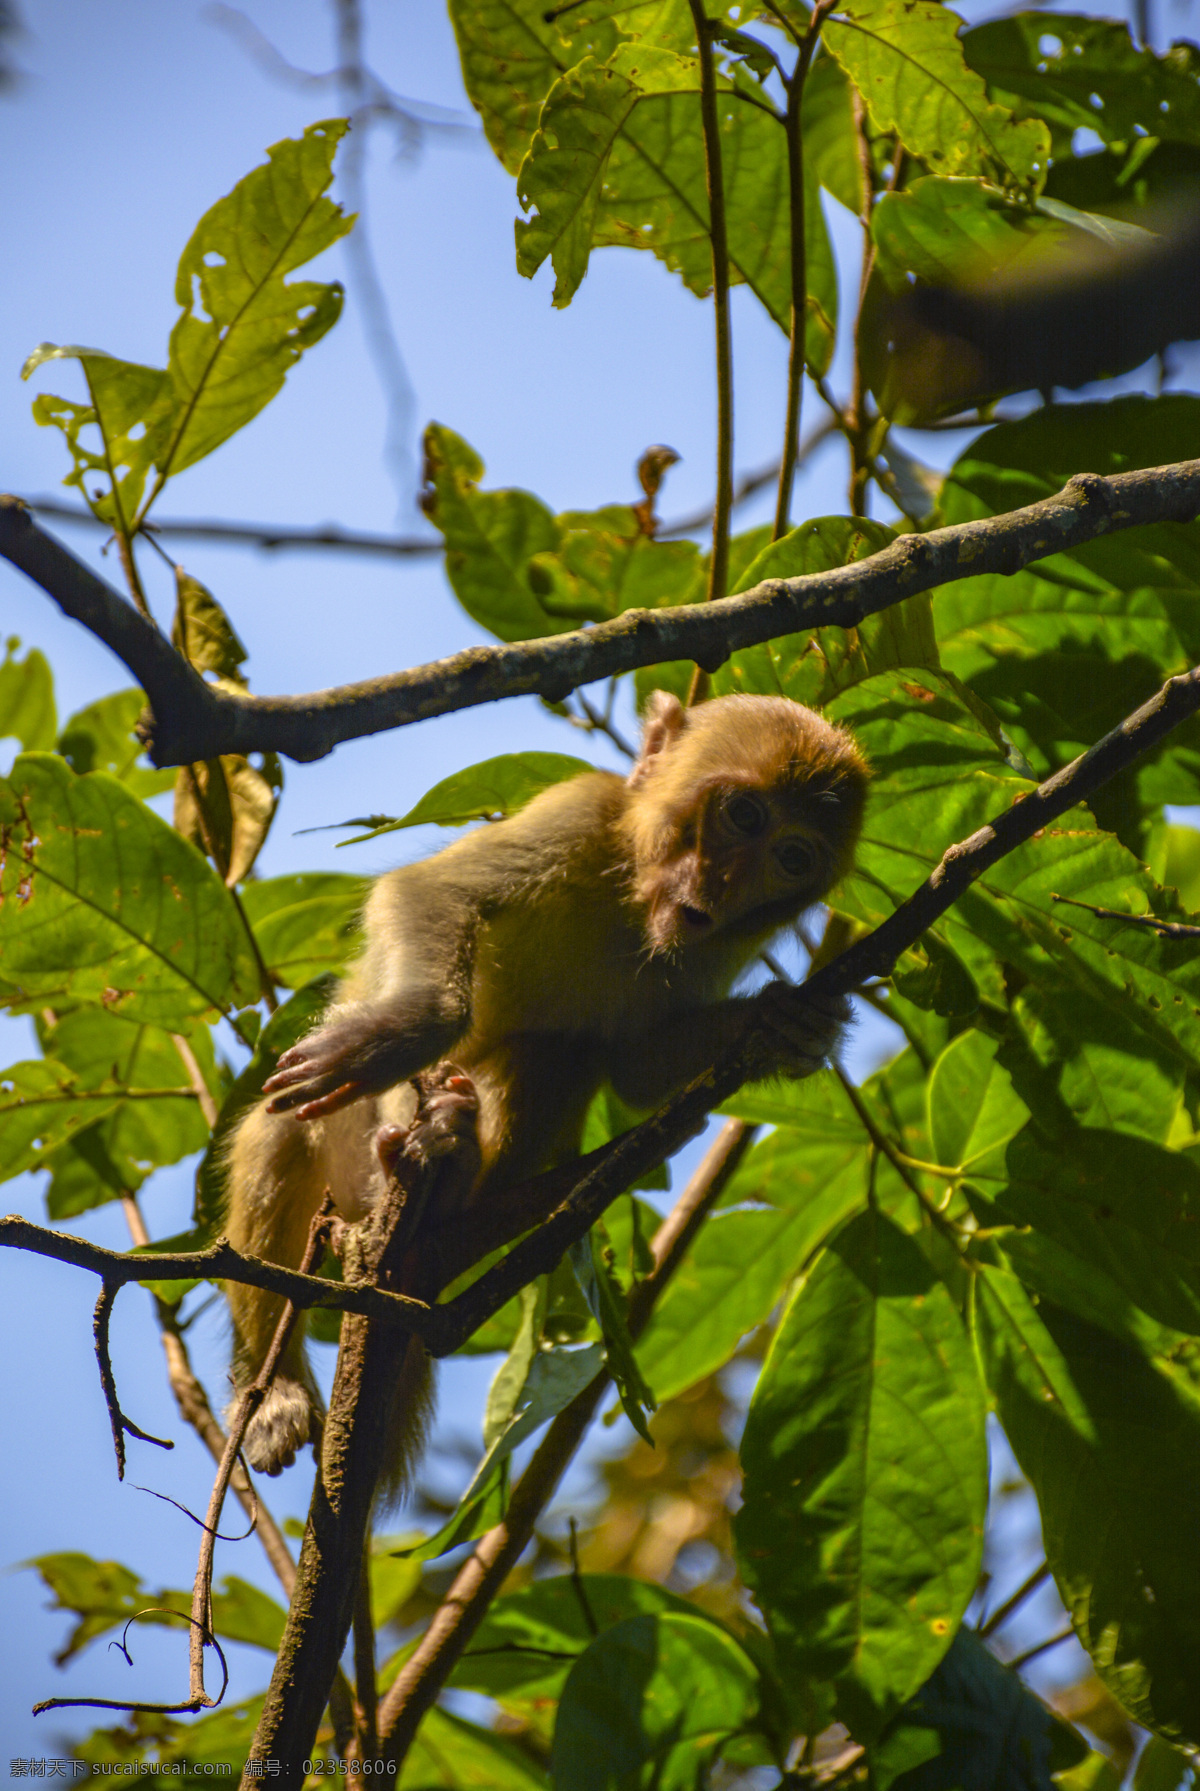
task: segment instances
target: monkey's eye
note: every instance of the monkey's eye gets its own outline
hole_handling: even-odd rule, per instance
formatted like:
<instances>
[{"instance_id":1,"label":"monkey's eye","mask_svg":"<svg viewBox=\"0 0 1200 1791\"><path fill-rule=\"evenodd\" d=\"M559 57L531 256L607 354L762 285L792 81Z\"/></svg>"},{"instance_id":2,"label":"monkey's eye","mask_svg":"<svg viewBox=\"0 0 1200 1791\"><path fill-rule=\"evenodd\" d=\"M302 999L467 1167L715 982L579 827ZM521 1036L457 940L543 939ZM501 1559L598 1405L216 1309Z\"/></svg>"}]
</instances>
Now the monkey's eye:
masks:
<instances>
[{"instance_id":1,"label":"monkey's eye","mask_svg":"<svg viewBox=\"0 0 1200 1791\"><path fill-rule=\"evenodd\" d=\"M743 792L732 795L725 802L725 812L733 827L739 832L750 837L757 836L765 830L769 818L765 803L755 795Z\"/></svg>"},{"instance_id":2,"label":"monkey's eye","mask_svg":"<svg viewBox=\"0 0 1200 1791\"><path fill-rule=\"evenodd\" d=\"M812 872L815 864L815 853L809 844L799 839L790 839L783 842L775 849L776 860L786 875L796 878L807 876Z\"/></svg>"}]
</instances>

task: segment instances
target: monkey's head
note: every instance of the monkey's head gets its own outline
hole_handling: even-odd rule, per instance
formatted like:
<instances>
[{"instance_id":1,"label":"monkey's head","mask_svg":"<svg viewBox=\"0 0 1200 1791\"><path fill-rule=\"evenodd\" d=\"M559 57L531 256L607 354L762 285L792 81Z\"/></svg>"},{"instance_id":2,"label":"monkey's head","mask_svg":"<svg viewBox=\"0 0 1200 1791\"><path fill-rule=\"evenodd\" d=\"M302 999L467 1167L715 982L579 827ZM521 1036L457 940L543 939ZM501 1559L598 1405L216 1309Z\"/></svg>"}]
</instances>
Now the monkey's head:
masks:
<instances>
[{"instance_id":1,"label":"monkey's head","mask_svg":"<svg viewBox=\"0 0 1200 1791\"><path fill-rule=\"evenodd\" d=\"M646 938L653 951L686 948L733 929L757 932L783 925L822 897L850 866L860 829L869 770L850 736L805 707L786 698L730 694L686 711L675 696L658 690L648 706L640 756L628 780L627 825L631 834L636 898L646 906Z\"/></svg>"}]
</instances>

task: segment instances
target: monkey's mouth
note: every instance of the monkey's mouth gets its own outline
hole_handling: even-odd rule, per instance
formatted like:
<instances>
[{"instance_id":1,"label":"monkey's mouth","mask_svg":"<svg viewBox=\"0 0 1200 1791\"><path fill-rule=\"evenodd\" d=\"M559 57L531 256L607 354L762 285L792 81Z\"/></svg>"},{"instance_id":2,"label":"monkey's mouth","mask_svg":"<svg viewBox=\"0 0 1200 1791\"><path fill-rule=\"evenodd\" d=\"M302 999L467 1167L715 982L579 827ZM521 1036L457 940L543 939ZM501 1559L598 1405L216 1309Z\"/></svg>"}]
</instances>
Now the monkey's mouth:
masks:
<instances>
[{"instance_id":1,"label":"monkey's mouth","mask_svg":"<svg viewBox=\"0 0 1200 1791\"><path fill-rule=\"evenodd\" d=\"M681 903L678 910L680 918L688 932L698 935L710 929L713 925L713 917L705 911L690 905Z\"/></svg>"}]
</instances>

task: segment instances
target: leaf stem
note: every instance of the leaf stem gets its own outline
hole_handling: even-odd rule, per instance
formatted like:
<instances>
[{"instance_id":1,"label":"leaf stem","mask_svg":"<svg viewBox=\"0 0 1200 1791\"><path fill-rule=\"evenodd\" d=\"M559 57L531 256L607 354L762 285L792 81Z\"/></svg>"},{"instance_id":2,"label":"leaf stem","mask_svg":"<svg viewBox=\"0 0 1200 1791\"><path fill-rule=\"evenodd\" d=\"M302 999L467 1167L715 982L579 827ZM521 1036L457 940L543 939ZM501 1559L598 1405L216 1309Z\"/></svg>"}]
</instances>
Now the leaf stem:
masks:
<instances>
[{"instance_id":1,"label":"leaf stem","mask_svg":"<svg viewBox=\"0 0 1200 1791\"><path fill-rule=\"evenodd\" d=\"M702 0L688 0L696 31L701 81L701 103L712 262L716 347L717 396L717 474L707 598L711 600L727 595L729 535L733 492L733 385L729 301L729 261L719 122L710 24ZM688 702L700 701L707 693L708 673L698 665Z\"/></svg>"},{"instance_id":2,"label":"leaf stem","mask_svg":"<svg viewBox=\"0 0 1200 1791\"><path fill-rule=\"evenodd\" d=\"M806 207L803 152L802 105L806 80L822 22L837 0L818 0L805 36L800 40L796 62L785 84L787 95L785 126L787 132L790 229L791 303L786 420L772 539L778 539L788 531L791 496L798 459L805 364L807 314Z\"/></svg>"}]
</instances>

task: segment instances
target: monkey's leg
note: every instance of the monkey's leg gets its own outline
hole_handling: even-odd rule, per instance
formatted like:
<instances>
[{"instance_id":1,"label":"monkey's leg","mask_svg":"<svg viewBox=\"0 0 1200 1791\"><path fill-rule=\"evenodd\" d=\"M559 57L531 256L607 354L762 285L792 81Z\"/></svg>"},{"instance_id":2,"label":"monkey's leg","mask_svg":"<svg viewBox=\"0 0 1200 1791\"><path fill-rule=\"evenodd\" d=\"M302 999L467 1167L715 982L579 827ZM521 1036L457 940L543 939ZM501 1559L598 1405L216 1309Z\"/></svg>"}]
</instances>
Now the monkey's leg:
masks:
<instances>
[{"instance_id":1,"label":"monkey's leg","mask_svg":"<svg viewBox=\"0 0 1200 1791\"><path fill-rule=\"evenodd\" d=\"M229 1159L230 1205L226 1227L231 1242L240 1250L295 1269L301 1261L311 1221L328 1186L343 1217L357 1220L369 1206L378 1169L370 1141L376 1104L371 1101L315 1126L302 1126L291 1117L271 1114L263 1103L248 1113L235 1132ZM294 1461L297 1450L312 1438L320 1420L320 1399L305 1356L303 1323L297 1324L271 1387L248 1428L244 1450L252 1466L273 1476ZM231 1281L226 1285L234 1327L233 1380L238 1391L255 1378L269 1348L284 1303L283 1299Z\"/></svg>"}]
</instances>

